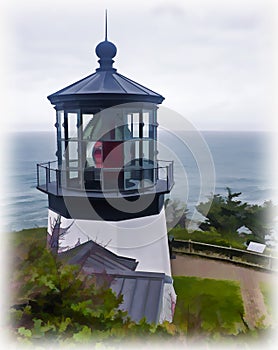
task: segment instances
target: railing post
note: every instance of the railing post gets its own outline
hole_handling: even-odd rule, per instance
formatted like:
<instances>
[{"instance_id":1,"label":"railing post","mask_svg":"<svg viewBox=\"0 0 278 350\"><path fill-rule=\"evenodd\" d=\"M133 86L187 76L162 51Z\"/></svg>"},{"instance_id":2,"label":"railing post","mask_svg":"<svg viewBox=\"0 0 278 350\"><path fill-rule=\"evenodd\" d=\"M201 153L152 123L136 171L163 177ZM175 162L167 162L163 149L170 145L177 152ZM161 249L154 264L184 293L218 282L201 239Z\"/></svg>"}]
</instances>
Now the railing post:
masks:
<instances>
[{"instance_id":1,"label":"railing post","mask_svg":"<svg viewBox=\"0 0 278 350\"><path fill-rule=\"evenodd\" d=\"M169 166L170 172L169 170L170 176L170 186L174 185L173 184L173 161L172 161Z\"/></svg>"},{"instance_id":2,"label":"railing post","mask_svg":"<svg viewBox=\"0 0 278 350\"><path fill-rule=\"evenodd\" d=\"M56 195L58 195L59 187L59 176L58 169L55 169L56 177Z\"/></svg>"},{"instance_id":3,"label":"railing post","mask_svg":"<svg viewBox=\"0 0 278 350\"><path fill-rule=\"evenodd\" d=\"M167 172L167 190L169 190L169 170L168 166L166 166Z\"/></svg>"},{"instance_id":4,"label":"railing post","mask_svg":"<svg viewBox=\"0 0 278 350\"><path fill-rule=\"evenodd\" d=\"M148 170L145 170L144 168L142 169L143 175L142 173L143 177L143 178L142 182L141 180L143 188L143 193L145 193L145 191L146 183L144 179L145 179L145 172L146 174Z\"/></svg>"},{"instance_id":5,"label":"railing post","mask_svg":"<svg viewBox=\"0 0 278 350\"><path fill-rule=\"evenodd\" d=\"M40 176L39 171L39 164L37 164L37 187L41 186L40 185L40 181L39 174Z\"/></svg>"},{"instance_id":6,"label":"railing post","mask_svg":"<svg viewBox=\"0 0 278 350\"><path fill-rule=\"evenodd\" d=\"M49 172L49 168L47 167L45 167L45 171L46 181L46 191L48 191L48 187L49 181L48 183Z\"/></svg>"},{"instance_id":7,"label":"railing post","mask_svg":"<svg viewBox=\"0 0 278 350\"><path fill-rule=\"evenodd\" d=\"M100 186L102 191L106 190L105 189L105 176L104 171L105 173L105 168L101 168L100 171Z\"/></svg>"}]
</instances>

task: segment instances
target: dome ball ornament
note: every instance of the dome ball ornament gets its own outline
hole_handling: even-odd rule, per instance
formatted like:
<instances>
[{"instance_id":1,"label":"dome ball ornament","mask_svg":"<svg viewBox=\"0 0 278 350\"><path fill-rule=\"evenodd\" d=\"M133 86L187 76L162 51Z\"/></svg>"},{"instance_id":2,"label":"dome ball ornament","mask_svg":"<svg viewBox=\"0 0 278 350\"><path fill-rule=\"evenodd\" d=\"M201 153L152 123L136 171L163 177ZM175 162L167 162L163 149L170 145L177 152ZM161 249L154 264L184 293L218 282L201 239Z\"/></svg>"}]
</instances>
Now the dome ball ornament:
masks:
<instances>
[{"instance_id":1,"label":"dome ball ornament","mask_svg":"<svg viewBox=\"0 0 278 350\"><path fill-rule=\"evenodd\" d=\"M111 42L106 40L97 45L95 51L97 56L101 59L111 59L116 56L117 50L116 46Z\"/></svg>"}]
</instances>

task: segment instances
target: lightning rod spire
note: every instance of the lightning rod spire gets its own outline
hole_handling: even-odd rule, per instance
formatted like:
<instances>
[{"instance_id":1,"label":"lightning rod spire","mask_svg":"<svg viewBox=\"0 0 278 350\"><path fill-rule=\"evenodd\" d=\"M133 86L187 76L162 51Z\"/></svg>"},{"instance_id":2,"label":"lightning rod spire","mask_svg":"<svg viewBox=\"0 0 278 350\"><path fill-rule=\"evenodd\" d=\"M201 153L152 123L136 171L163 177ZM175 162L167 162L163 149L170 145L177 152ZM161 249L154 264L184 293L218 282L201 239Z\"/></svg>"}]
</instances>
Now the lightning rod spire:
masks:
<instances>
[{"instance_id":1,"label":"lightning rod spire","mask_svg":"<svg viewBox=\"0 0 278 350\"><path fill-rule=\"evenodd\" d=\"M105 11L105 41L107 41L107 8Z\"/></svg>"}]
</instances>

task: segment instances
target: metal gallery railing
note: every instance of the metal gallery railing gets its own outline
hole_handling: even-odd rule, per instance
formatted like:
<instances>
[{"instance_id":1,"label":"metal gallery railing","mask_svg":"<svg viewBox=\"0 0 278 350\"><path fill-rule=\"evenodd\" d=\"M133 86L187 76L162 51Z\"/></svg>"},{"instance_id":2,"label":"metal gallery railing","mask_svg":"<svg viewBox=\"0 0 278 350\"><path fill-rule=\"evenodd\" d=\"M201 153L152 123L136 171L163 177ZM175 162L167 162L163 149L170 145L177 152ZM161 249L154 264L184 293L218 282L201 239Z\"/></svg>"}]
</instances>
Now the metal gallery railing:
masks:
<instances>
[{"instance_id":1,"label":"metal gallery railing","mask_svg":"<svg viewBox=\"0 0 278 350\"><path fill-rule=\"evenodd\" d=\"M37 164L37 188L46 192L50 192L59 196L62 189L95 192L118 192L127 191L127 192L147 190L157 185L157 192L169 192L174 185L173 166L173 161L168 161L160 160L156 162L156 166L152 165L144 166L128 166L120 168L98 168L92 167L82 168L70 166L66 167L58 167L57 161L53 161Z\"/></svg>"}]
</instances>

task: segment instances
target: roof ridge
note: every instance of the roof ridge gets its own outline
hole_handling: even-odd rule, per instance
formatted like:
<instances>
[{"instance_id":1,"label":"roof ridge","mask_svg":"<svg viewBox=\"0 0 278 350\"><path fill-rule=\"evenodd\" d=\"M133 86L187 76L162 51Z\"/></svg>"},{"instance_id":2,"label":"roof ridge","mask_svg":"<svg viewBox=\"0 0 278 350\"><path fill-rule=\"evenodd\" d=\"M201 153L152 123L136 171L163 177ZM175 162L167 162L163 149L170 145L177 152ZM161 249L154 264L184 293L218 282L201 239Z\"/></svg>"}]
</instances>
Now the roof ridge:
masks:
<instances>
[{"instance_id":1,"label":"roof ridge","mask_svg":"<svg viewBox=\"0 0 278 350\"><path fill-rule=\"evenodd\" d=\"M139 83L138 83L131 79L117 72L117 73L114 74L118 75L122 78L130 83L136 84L137 87L142 90L146 90L149 91L158 96L162 96L161 95L150 89L146 87Z\"/></svg>"},{"instance_id":2,"label":"roof ridge","mask_svg":"<svg viewBox=\"0 0 278 350\"><path fill-rule=\"evenodd\" d=\"M115 79L114 75L116 75L117 77L118 73L114 72L113 75L114 79L119 86L127 93L128 93L126 89L121 85L123 84L119 84L121 83L116 79Z\"/></svg>"},{"instance_id":3,"label":"roof ridge","mask_svg":"<svg viewBox=\"0 0 278 350\"><path fill-rule=\"evenodd\" d=\"M49 97L54 96L54 95L62 93L63 91L72 87L77 84L78 84L87 79L97 74L96 72L95 72L91 74L71 84L63 88L48 96L47 97L49 100Z\"/></svg>"},{"instance_id":4,"label":"roof ridge","mask_svg":"<svg viewBox=\"0 0 278 350\"><path fill-rule=\"evenodd\" d=\"M114 261L113 259L113 264L111 262L111 258L110 260L108 256L101 255L101 252L99 252L95 251L94 258L99 261L101 262L101 258L104 261L109 262L110 265L112 265L114 264L118 266L116 267L123 267L124 270L131 270L126 266L120 262L119 262L117 258ZM88 259L90 257L89 255Z\"/></svg>"},{"instance_id":5,"label":"roof ridge","mask_svg":"<svg viewBox=\"0 0 278 350\"><path fill-rule=\"evenodd\" d=\"M79 91L83 88L84 88L92 82L92 80L90 80L87 82L78 89L77 91ZM97 74L93 74L91 75L93 79L96 79L97 78ZM83 82L81 81L83 80L79 81L79 83ZM83 79L84 80L87 78Z\"/></svg>"}]
</instances>

